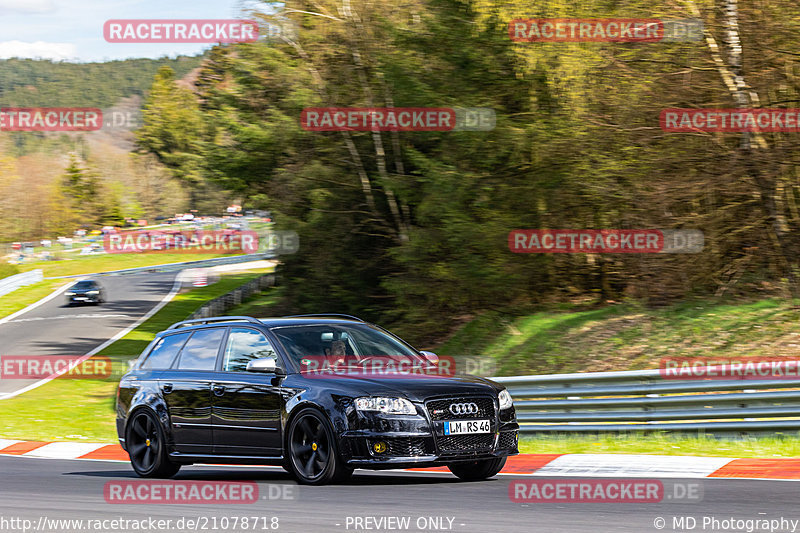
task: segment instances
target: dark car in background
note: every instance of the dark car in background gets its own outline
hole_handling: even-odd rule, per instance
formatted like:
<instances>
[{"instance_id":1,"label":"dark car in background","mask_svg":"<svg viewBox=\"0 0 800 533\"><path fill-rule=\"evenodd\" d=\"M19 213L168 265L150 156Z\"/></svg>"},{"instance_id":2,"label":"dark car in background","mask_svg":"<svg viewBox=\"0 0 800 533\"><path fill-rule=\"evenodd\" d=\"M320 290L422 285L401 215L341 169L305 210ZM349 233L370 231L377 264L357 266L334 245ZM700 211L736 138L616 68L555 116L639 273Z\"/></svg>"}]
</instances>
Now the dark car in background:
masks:
<instances>
[{"instance_id":1,"label":"dark car in background","mask_svg":"<svg viewBox=\"0 0 800 533\"><path fill-rule=\"evenodd\" d=\"M66 290L65 293L67 304L70 305L77 303L86 303L101 304L105 302L105 291L101 285L96 280L81 280Z\"/></svg>"},{"instance_id":2,"label":"dark car in background","mask_svg":"<svg viewBox=\"0 0 800 533\"><path fill-rule=\"evenodd\" d=\"M282 466L304 484L322 484L345 480L355 468L376 469L445 466L463 480L480 480L496 475L504 465L507 457L518 453L518 426L512 400L506 388L487 379L463 375L429 375L438 360L434 354L419 351L380 327L346 315L317 315L259 319L248 317L216 317L181 322L158 334L120 382L117 397L117 433L136 473L144 477L171 477L184 465L195 463L244 463ZM351 375L308 370L317 355L337 360L354 359L367 366L386 359L428 372L423 377L411 374Z\"/></svg>"}]
</instances>

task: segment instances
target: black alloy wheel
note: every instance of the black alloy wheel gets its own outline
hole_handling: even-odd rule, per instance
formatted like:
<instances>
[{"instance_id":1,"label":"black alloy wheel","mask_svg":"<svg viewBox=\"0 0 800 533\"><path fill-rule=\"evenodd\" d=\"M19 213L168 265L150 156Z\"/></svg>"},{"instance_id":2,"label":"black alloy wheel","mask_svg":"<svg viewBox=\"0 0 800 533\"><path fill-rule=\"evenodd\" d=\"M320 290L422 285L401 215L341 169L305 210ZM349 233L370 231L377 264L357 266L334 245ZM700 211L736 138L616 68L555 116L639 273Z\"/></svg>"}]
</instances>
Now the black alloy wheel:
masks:
<instances>
[{"instance_id":1,"label":"black alloy wheel","mask_svg":"<svg viewBox=\"0 0 800 533\"><path fill-rule=\"evenodd\" d=\"M170 462L167 453L166 441L160 423L150 411L142 410L135 413L129 424L126 440L127 448L132 466L137 474L142 477L167 478L174 476L180 470L180 465Z\"/></svg>"},{"instance_id":2,"label":"black alloy wheel","mask_svg":"<svg viewBox=\"0 0 800 533\"><path fill-rule=\"evenodd\" d=\"M290 426L288 436L288 468L302 484L320 485L345 480L353 473L353 469L347 467L338 455L332 430L325 417L315 410L310 408L302 411L294 418Z\"/></svg>"}]
</instances>

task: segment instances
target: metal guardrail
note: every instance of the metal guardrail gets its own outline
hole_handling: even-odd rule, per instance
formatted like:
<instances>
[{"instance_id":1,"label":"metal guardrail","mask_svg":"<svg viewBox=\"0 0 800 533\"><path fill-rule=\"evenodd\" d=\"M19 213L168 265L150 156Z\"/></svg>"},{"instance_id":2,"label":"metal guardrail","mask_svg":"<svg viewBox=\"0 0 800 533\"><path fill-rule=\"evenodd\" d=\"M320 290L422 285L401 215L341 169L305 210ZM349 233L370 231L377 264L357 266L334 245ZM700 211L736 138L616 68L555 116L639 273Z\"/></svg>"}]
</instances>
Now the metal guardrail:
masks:
<instances>
[{"instance_id":1,"label":"metal guardrail","mask_svg":"<svg viewBox=\"0 0 800 533\"><path fill-rule=\"evenodd\" d=\"M751 379L750 375L733 379L679 379L663 377L661 369L633 371L582 373L491 378L506 386L514 399L521 431L528 434L587 433L646 431L702 432L711 434L790 433L800 431L800 378Z\"/></svg>"},{"instance_id":2,"label":"metal guardrail","mask_svg":"<svg viewBox=\"0 0 800 533\"><path fill-rule=\"evenodd\" d=\"M212 317L223 315L230 309L242 303L243 300L267 287L275 285L275 274L265 274L248 282L234 290L226 294L208 302L188 317L188 320Z\"/></svg>"},{"instance_id":3,"label":"metal guardrail","mask_svg":"<svg viewBox=\"0 0 800 533\"><path fill-rule=\"evenodd\" d=\"M41 269L37 269L27 272L14 275L1 279L0 280L0 296L7 294L23 286L32 284L43 280L43 272Z\"/></svg>"}]
</instances>

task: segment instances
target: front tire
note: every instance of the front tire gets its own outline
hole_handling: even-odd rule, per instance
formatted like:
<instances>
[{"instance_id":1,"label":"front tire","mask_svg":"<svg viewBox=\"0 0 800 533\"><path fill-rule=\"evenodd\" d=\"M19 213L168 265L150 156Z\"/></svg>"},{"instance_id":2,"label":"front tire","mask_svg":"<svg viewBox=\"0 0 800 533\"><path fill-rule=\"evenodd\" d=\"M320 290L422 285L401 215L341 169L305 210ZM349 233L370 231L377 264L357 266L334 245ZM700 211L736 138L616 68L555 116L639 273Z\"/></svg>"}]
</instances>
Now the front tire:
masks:
<instances>
[{"instance_id":1,"label":"front tire","mask_svg":"<svg viewBox=\"0 0 800 533\"><path fill-rule=\"evenodd\" d=\"M466 481L478 481L487 479L493 477L501 471L507 461L505 456L500 458L488 459L469 462L449 464L448 467L452 473L460 479Z\"/></svg>"},{"instance_id":2,"label":"front tire","mask_svg":"<svg viewBox=\"0 0 800 533\"><path fill-rule=\"evenodd\" d=\"M169 460L165 435L159 420L150 411L142 410L135 413L128 426L126 438L126 445L133 469L140 477L155 478L172 478L180 469L181 465L174 463Z\"/></svg>"},{"instance_id":3,"label":"front tire","mask_svg":"<svg viewBox=\"0 0 800 533\"><path fill-rule=\"evenodd\" d=\"M292 421L289 428L287 440L287 460L286 467L302 484L319 485L341 482L352 476L353 470L345 465L338 452L335 438L331 425L325 416L315 409L308 408L301 411Z\"/></svg>"}]
</instances>

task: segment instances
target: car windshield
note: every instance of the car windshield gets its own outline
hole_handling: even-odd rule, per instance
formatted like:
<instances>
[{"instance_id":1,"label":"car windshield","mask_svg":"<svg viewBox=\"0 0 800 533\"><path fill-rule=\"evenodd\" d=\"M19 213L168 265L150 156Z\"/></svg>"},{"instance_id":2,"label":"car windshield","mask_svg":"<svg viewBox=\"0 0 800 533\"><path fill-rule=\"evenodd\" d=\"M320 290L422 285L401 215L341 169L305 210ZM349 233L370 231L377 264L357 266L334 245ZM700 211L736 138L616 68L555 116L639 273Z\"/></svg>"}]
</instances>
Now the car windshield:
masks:
<instances>
[{"instance_id":1,"label":"car windshield","mask_svg":"<svg viewBox=\"0 0 800 533\"><path fill-rule=\"evenodd\" d=\"M338 356L352 358L358 360L370 357L388 357L405 360L418 364L424 364L425 360L406 344L377 327L366 324L325 324L323 325L305 325L276 327L271 330L278 338L288 354L297 364L310 357L321 357Z\"/></svg>"},{"instance_id":2,"label":"car windshield","mask_svg":"<svg viewBox=\"0 0 800 533\"><path fill-rule=\"evenodd\" d=\"M95 287L95 283L92 281L80 281L73 286L73 289L89 289Z\"/></svg>"}]
</instances>

